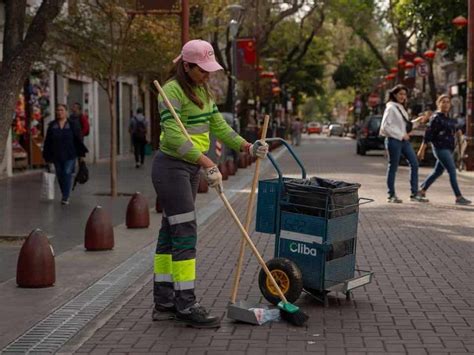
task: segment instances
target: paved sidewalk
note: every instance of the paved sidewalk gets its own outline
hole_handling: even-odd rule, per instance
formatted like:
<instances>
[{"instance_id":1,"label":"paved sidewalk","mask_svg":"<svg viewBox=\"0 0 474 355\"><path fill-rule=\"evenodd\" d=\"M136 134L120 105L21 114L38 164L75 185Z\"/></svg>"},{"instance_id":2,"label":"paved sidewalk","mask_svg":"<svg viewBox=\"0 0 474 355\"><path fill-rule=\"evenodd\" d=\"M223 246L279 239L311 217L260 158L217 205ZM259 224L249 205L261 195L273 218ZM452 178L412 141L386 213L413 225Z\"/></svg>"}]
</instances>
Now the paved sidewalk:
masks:
<instances>
[{"instance_id":1,"label":"paved sidewalk","mask_svg":"<svg viewBox=\"0 0 474 355\"><path fill-rule=\"evenodd\" d=\"M340 295L332 295L327 309L308 296L302 296L297 303L311 316L306 327L296 328L282 322L259 326L234 323L225 317L234 264L237 257L239 233L224 210L200 228L198 250L198 293L201 303L223 317L222 327L217 330L196 330L184 327L172 321L152 322L150 316L152 304L150 276L142 278L134 287L139 292L129 300L116 303L113 311L81 333L62 349L63 353L117 354L134 353L203 354L327 353L332 354L449 354L474 353L474 264L472 257L474 250L473 208L455 207L447 179L443 178L430 190L431 203L423 204L408 201L408 169L401 166L397 179L398 194L406 201L400 205L385 204L385 162L379 154L365 157L354 156L353 141L310 137L296 150L306 165L309 174L362 183L361 196L375 198L375 203L361 207L360 215L357 263L359 268L376 272L372 284L354 291L354 301L347 301ZM247 257L239 299L261 300L257 283L258 266L253 258ZM273 236L253 232L253 238L267 260L273 256ZM460 177L461 187L468 198L474 196L473 178ZM285 171L297 177L297 169L285 155L280 161ZM242 217L244 214L247 194L242 193L233 204ZM420 176L424 177L429 173L429 169L421 169Z\"/></svg>"},{"instance_id":2,"label":"paved sidewalk","mask_svg":"<svg viewBox=\"0 0 474 355\"><path fill-rule=\"evenodd\" d=\"M406 201L400 205L385 204L385 162L381 155L355 156L354 141L335 138L305 137L302 145L296 149L311 176L315 175L361 183L360 196L375 198L375 203L361 207L359 224L357 262L359 268L375 271L375 278L372 284L354 291L354 301L347 301L340 295L332 295L327 309L308 296L302 296L297 303L311 316L307 326L299 329L282 322L258 326L237 324L225 318L240 234L223 208L200 226L198 246L198 295L201 303L223 318L222 328L215 330L197 330L184 327L172 321L152 322L150 318L152 305L151 288L151 258L148 274L142 277L61 349L58 353L122 354L128 353L209 354L323 353L334 354L441 354L474 353L474 298L473 225L474 207L462 208L454 206L447 176L442 177L429 192L430 204L420 204L408 201L408 169L401 166L397 179L398 194ZM259 268L254 258L247 257L239 298L258 302L261 298L257 282ZM254 232L252 236L267 261L273 255L273 236ZM243 219L249 189L226 187L226 191L236 193L232 203ZM474 180L468 175L459 177L461 188L468 199L474 196ZM279 159L286 174L297 176L299 171L286 154ZM219 204L212 191L206 204ZM420 169L422 179L429 173L429 169ZM264 176L271 176L271 169Z\"/></svg>"}]
</instances>

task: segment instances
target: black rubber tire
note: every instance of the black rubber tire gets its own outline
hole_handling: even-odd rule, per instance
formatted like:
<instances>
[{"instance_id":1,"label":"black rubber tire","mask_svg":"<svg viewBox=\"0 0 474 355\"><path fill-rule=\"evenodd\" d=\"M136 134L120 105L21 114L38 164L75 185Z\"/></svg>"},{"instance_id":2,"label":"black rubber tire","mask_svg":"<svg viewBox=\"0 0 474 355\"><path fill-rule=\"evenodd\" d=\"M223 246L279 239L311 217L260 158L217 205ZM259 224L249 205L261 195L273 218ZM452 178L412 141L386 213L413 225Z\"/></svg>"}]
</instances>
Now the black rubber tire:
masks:
<instances>
[{"instance_id":1,"label":"black rubber tire","mask_svg":"<svg viewBox=\"0 0 474 355\"><path fill-rule=\"evenodd\" d=\"M361 155L360 152L360 146L358 143L356 146L356 153L357 155Z\"/></svg>"},{"instance_id":2,"label":"black rubber tire","mask_svg":"<svg viewBox=\"0 0 474 355\"><path fill-rule=\"evenodd\" d=\"M275 258L268 261L266 264L270 271L279 270L285 274L289 281L289 287L284 294L290 304L298 299L303 289L303 279L302 274L298 266L290 260L286 258ZM266 284L267 276L262 268L259 274L259 287L264 298L272 304L277 305L281 301L280 298L269 290Z\"/></svg>"},{"instance_id":3,"label":"black rubber tire","mask_svg":"<svg viewBox=\"0 0 474 355\"><path fill-rule=\"evenodd\" d=\"M366 154L366 149L364 147L360 146L359 153L360 155L365 156Z\"/></svg>"}]
</instances>

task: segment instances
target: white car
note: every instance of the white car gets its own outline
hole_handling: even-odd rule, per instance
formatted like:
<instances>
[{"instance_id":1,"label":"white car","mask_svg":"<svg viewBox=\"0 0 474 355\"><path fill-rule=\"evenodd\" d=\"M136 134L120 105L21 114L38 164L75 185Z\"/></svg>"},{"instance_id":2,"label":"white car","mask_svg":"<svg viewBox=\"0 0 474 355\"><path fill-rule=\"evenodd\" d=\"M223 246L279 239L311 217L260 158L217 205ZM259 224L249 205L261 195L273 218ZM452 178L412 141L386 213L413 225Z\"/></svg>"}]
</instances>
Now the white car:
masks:
<instances>
[{"instance_id":1,"label":"white car","mask_svg":"<svg viewBox=\"0 0 474 355\"><path fill-rule=\"evenodd\" d=\"M342 137L344 133L344 129L342 125L338 124L331 124L329 127L328 132L328 136L338 136Z\"/></svg>"}]
</instances>

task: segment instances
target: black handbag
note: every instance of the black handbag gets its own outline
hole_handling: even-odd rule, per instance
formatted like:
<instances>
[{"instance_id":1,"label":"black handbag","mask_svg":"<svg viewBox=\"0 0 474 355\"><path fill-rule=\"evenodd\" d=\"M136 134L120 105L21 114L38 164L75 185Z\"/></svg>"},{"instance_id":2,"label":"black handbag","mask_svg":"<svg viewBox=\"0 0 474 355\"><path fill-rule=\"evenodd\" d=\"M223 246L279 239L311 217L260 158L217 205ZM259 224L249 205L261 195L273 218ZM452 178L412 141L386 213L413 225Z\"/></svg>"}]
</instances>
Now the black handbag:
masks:
<instances>
[{"instance_id":1,"label":"black handbag","mask_svg":"<svg viewBox=\"0 0 474 355\"><path fill-rule=\"evenodd\" d=\"M88 181L89 177L89 172L87 167L84 161L80 161L79 163L79 167L78 172L75 177L73 188L73 191L77 183L81 184L85 184Z\"/></svg>"},{"instance_id":2,"label":"black handbag","mask_svg":"<svg viewBox=\"0 0 474 355\"><path fill-rule=\"evenodd\" d=\"M405 118L405 117L401 110L396 106L397 109L406 123L406 132L407 134L411 132L413 129L413 124L409 119Z\"/></svg>"}]
</instances>

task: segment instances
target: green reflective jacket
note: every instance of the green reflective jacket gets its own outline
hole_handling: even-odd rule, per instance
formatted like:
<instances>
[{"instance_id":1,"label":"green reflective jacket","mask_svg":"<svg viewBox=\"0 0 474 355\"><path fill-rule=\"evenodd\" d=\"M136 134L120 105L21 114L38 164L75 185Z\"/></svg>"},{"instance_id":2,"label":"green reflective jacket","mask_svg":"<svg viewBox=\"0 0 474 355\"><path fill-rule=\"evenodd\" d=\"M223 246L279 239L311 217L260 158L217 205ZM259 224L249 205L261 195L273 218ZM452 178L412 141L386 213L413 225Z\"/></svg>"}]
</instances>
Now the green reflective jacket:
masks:
<instances>
[{"instance_id":1,"label":"green reflective jacket","mask_svg":"<svg viewBox=\"0 0 474 355\"><path fill-rule=\"evenodd\" d=\"M211 133L226 145L232 149L239 151L242 144L245 140L234 131L226 122L218 110L213 100L206 101L206 95L204 89L200 87L196 87L196 95L205 103L202 109L196 105L187 97L179 84L176 80L171 80L164 85L163 89L170 102L184 125L192 140L192 145L187 139L180 129L168 108L166 106L160 94L158 98L161 123L160 150L166 154L186 161L192 163L196 163L201 154L207 153L209 149L210 143L209 133Z\"/></svg>"}]
</instances>

